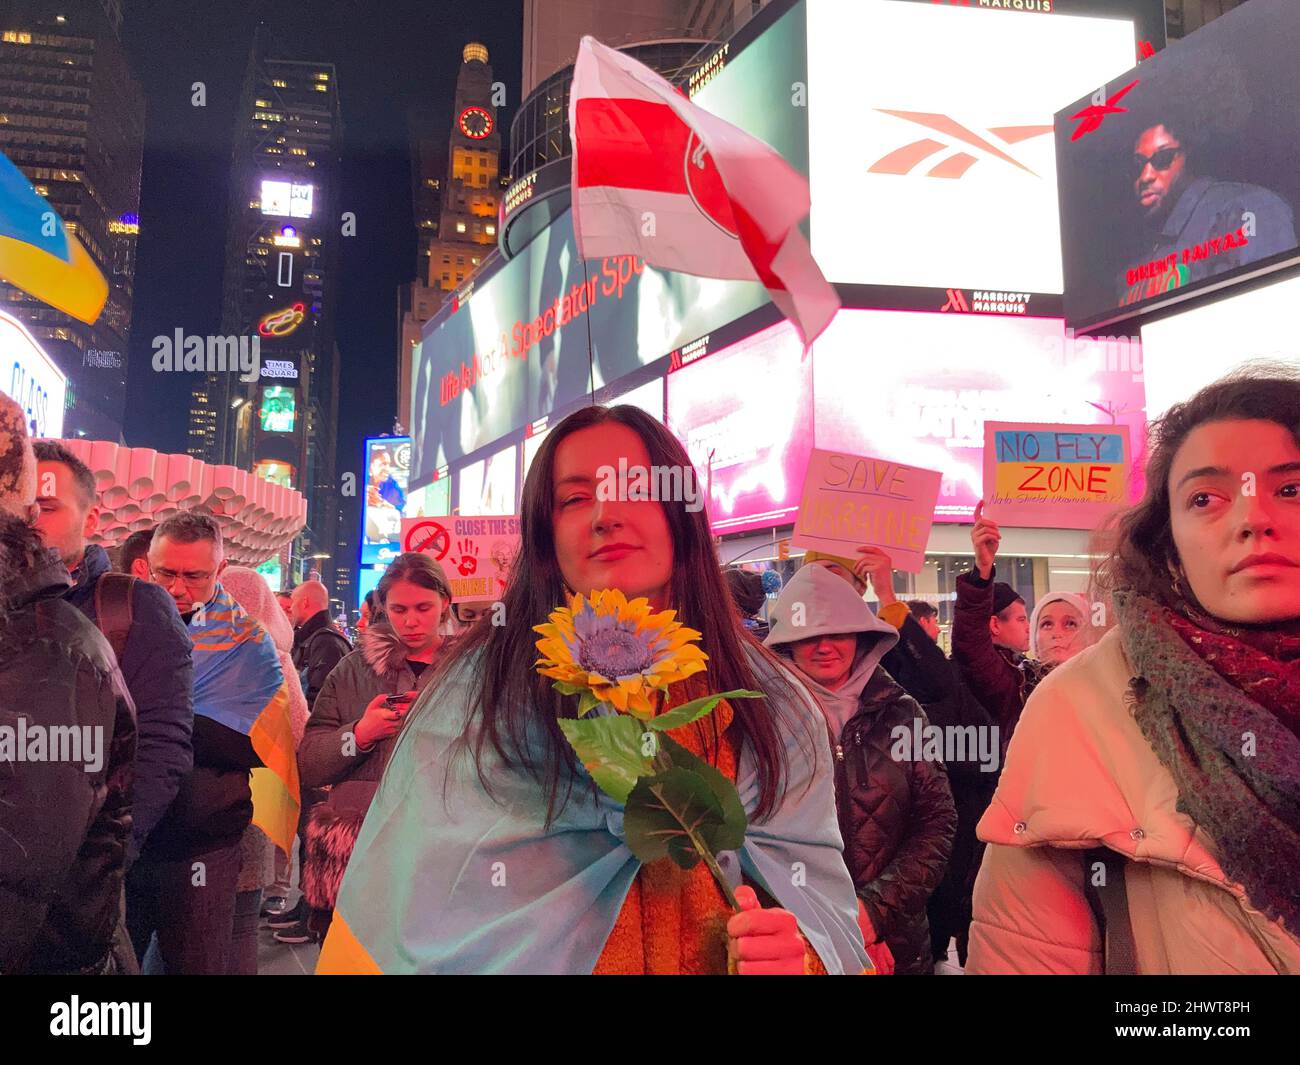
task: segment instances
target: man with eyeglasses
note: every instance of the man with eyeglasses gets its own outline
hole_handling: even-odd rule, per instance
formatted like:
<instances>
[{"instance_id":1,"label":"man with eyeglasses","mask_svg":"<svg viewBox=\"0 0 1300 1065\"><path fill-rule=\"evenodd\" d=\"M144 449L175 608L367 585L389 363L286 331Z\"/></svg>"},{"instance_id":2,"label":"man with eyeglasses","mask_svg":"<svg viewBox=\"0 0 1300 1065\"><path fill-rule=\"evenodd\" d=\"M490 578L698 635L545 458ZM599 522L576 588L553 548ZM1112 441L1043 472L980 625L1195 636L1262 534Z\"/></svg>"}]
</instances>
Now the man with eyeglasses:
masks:
<instances>
[{"instance_id":1,"label":"man with eyeglasses","mask_svg":"<svg viewBox=\"0 0 1300 1065\"><path fill-rule=\"evenodd\" d=\"M236 607L221 587L220 576L226 565L220 529L211 517L184 511L157 526L146 556L151 579L170 595L194 643L193 771L182 783L174 802L149 838L128 880L127 910L129 931L143 962L155 932L163 969L169 974L225 974L228 965L242 836L254 814L249 772L263 765L240 711L262 700L261 690L278 688L284 679L268 636ZM233 658L241 629L246 629L265 654L255 661L256 672L251 673ZM144 966L146 973L159 971L152 958Z\"/></svg>"},{"instance_id":2,"label":"man with eyeglasses","mask_svg":"<svg viewBox=\"0 0 1300 1065\"><path fill-rule=\"evenodd\" d=\"M38 475L36 530L46 547L56 551L73 580L63 597L97 625L113 647L138 716L132 833L128 853L128 867L139 855L145 840L172 803L183 780L192 770L191 734L193 722L191 641L170 597L147 581L112 572L107 551L89 540L99 524L100 507L93 472L58 440L38 440L34 444Z\"/></svg>"},{"instance_id":3,"label":"man with eyeglasses","mask_svg":"<svg viewBox=\"0 0 1300 1065\"><path fill-rule=\"evenodd\" d=\"M1278 194L1258 185L1220 180L1197 174L1197 148L1184 135L1186 126L1170 115L1143 128L1135 141L1130 169L1135 206L1150 241L1133 266L1126 270L1121 289L1121 304L1126 306L1292 249L1297 245L1292 208Z\"/></svg>"}]
</instances>

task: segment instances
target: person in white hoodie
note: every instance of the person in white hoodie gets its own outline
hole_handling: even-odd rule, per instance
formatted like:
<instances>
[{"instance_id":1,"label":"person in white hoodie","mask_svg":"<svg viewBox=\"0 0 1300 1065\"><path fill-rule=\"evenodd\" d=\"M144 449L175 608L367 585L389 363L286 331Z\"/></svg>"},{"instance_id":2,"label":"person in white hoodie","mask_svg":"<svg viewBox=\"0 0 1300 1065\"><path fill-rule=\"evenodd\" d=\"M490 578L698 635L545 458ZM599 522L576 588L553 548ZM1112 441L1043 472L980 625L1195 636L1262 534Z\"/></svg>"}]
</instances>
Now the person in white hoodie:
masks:
<instances>
[{"instance_id":1,"label":"person in white hoodie","mask_svg":"<svg viewBox=\"0 0 1300 1065\"><path fill-rule=\"evenodd\" d=\"M1068 660L1094 642L1090 611L1086 600L1081 595L1065 592L1051 592L1038 599L1030 618L1030 647L1032 656L1050 668Z\"/></svg>"},{"instance_id":2,"label":"person in white hoodie","mask_svg":"<svg viewBox=\"0 0 1300 1065\"><path fill-rule=\"evenodd\" d=\"M866 948L881 971L902 974L929 974L933 969L926 903L942 878L952 850L957 818L945 767L940 759L928 758L929 744L916 751L916 740L929 726L923 709L879 665L881 659L898 641L898 630L877 617L849 582L825 567L810 564L797 571L769 612L771 630L764 644L788 658L817 699L826 718L834 754L835 791L846 862L860 900Z\"/></svg>"}]
</instances>

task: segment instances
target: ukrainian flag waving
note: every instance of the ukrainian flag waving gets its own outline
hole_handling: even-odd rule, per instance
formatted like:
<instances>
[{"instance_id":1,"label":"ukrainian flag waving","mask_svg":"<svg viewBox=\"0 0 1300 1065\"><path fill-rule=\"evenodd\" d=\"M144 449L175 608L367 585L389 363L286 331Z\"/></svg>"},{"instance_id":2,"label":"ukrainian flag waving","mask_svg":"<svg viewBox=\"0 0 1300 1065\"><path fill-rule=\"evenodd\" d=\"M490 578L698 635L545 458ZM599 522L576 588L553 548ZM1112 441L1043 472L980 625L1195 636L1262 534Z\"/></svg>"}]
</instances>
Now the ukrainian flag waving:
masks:
<instances>
[{"instance_id":1,"label":"ukrainian flag waving","mask_svg":"<svg viewBox=\"0 0 1300 1065\"><path fill-rule=\"evenodd\" d=\"M13 163L0 153L0 277L38 299L88 324L97 319L107 299L107 283L79 241L68 232L60 217Z\"/></svg>"},{"instance_id":2,"label":"ukrainian flag waving","mask_svg":"<svg viewBox=\"0 0 1300 1065\"><path fill-rule=\"evenodd\" d=\"M268 633L218 584L216 596L190 622L194 668L194 711L248 737L264 767L252 770L253 821L286 855L290 855L299 817L300 793L288 691L275 647Z\"/></svg>"}]
</instances>

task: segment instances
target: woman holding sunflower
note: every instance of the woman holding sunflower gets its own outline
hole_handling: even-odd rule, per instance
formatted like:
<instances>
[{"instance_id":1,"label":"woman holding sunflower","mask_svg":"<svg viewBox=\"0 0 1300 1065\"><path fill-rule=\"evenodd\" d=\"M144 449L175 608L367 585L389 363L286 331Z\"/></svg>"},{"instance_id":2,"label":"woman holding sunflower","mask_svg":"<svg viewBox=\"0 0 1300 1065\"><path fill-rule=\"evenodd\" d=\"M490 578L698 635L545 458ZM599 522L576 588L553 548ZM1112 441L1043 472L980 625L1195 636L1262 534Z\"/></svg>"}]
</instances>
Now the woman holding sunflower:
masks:
<instances>
[{"instance_id":1,"label":"woman holding sunflower","mask_svg":"<svg viewBox=\"0 0 1300 1065\"><path fill-rule=\"evenodd\" d=\"M815 703L780 662L745 635L718 566L706 513L678 501L608 498L608 470L669 469L694 477L688 455L663 425L634 407L586 408L551 430L530 469L521 500L521 545L504 598L504 625L476 625L441 667L410 715L356 846L317 972L690 974L747 973L858 973L867 966L835 811L828 742ZM766 697L721 702L711 715L663 734L734 782L749 819L742 846L716 856L726 891L704 863L685 870L667 858L642 864L624 841L623 806L598 789L570 747L560 723L591 711L654 716L707 693L758 688ZM556 607L572 600L576 608L556 629ZM585 692L579 703L551 687L557 678L569 693ZM536 670L539 645L547 676ZM651 690L669 683L667 699Z\"/></svg>"}]
</instances>

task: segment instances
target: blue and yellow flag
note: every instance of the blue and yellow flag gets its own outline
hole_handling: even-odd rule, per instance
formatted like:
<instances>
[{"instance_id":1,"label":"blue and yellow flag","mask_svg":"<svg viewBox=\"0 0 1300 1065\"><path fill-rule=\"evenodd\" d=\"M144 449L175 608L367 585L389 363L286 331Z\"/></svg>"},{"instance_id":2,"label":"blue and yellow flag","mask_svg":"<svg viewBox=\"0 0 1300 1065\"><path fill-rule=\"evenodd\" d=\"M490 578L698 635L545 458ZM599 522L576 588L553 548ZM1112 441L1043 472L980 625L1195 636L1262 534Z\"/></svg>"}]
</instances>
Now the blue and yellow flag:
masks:
<instances>
[{"instance_id":1,"label":"blue and yellow flag","mask_svg":"<svg viewBox=\"0 0 1300 1065\"><path fill-rule=\"evenodd\" d=\"M266 767L252 770L253 821L286 855L290 854L299 819L300 792L287 686L274 643L268 633L218 584L216 596L192 617L189 630L193 644L194 680L194 714L205 716L250 738L253 749Z\"/></svg>"},{"instance_id":2,"label":"blue and yellow flag","mask_svg":"<svg viewBox=\"0 0 1300 1065\"><path fill-rule=\"evenodd\" d=\"M15 165L0 153L0 277L38 299L88 324L92 323L99 317L107 298L108 284L82 245L66 228L64 222Z\"/></svg>"}]
</instances>

